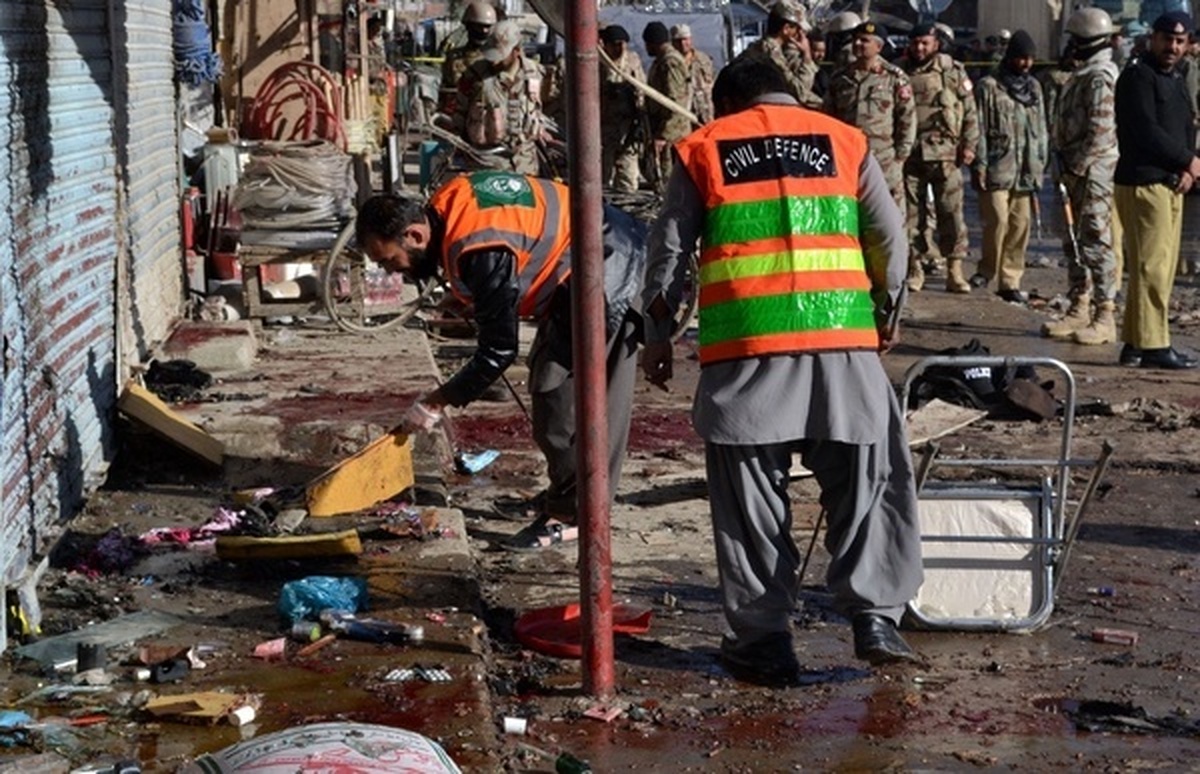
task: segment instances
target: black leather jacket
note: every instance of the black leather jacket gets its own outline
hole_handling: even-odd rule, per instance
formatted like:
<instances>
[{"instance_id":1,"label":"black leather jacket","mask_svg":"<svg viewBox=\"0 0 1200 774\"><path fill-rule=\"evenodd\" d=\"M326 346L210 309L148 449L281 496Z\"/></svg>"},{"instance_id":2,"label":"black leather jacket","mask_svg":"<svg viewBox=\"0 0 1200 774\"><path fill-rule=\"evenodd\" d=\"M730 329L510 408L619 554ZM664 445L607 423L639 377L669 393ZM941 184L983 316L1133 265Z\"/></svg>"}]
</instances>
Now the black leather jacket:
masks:
<instances>
[{"instance_id":1,"label":"black leather jacket","mask_svg":"<svg viewBox=\"0 0 1200 774\"><path fill-rule=\"evenodd\" d=\"M517 358L520 292L515 269L515 254L501 248L468 252L459 257L458 275L470 292L478 346L472 357L442 386L441 391L451 406L461 407L478 398ZM639 300L645 264L645 226L623 211L606 205L603 232L606 309L606 333L611 336ZM570 325L555 325L552 330L569 340L549 342L557 360L570 367ZM557 290L547 314L570 319L569 281ZM568 253L562 260L571 260Z\"/></svg>"}]
</instances>

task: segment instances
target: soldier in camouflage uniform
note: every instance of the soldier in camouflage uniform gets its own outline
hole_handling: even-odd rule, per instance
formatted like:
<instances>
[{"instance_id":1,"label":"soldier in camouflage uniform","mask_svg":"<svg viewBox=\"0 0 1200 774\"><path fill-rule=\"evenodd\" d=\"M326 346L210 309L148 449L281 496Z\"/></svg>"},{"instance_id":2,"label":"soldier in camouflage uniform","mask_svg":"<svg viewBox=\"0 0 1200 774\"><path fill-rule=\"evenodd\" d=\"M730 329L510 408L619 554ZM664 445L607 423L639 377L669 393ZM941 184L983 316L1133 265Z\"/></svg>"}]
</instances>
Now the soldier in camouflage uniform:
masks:
<instances>
[{"instance_id":1,"label":"soldier in camouflage uniform","mask_svg":"<svg viewBox=\"0 0 1200 774\"><path fill-rule=\"evenodd\" d=\"M855 31L864 21L857 13L846 11L835 15L830 19L826 27L827 58L832 61L835 69L848 66L854 62L853 44L855 37Z\"/></svg>"},{"instance_id":2,"label":"soldier in camouflage uniform","mask_svg":"<svg viewBox=\"0 0 1200 774\"><path fill-rule=\"evenodd\" d=\"M802 106L819 109L824 102L814 93L813 86L817 68L807 53L807 41L805 37L805 12L803 8L785 0L780 0L772 6L767 19L767 32L763 37L752 43L739 55L738 59L748 58L771 63L784 75L792 95Z\"/></svg>"},{"instance_id":3,"label":"soldier in camouflage uniform","mask_svg":"<svg viewBox=\"0 0 1200 774\"><path fill-rule=\"evenodd\" d=\"M711 93L715 78L715 68L711 57L694 47L690 27L686 24L678 24L671 28L672 45L683 55L691 73L692 101L690 108L702 125L712 120L714 116L714 112Z\"/></svg>"},{"instance_id":4,"label":"soldier in camouflage uniform","mask_svg":"<svg viewBox=\"0 0 1200 774\"><path fill-rule=\"evenodd\" d=\"M669 31L663 23L655 21L647 24L643 32L643 41L648 52L655 58L647 75L647 84L684 108L690 108L692 101L692 83L690 70L682 54L671 45ZM649 101L646 107L648 123L647 176L657 191L665 187L673 163L672 146L691 132L693 128L692 122L683 115L655 101Z\"/></svg>"},{"instance_id":5,"label":"soldier in camouflage uniform","mask_svg":"<svg viewBox=\"0 0 1200 774\"><path fill-rule=\"evenodd\" d=\"M1109 39L1112 33L1111 17L1100 8L1079 9L1068 20L1067 28L1078 65L1066 83L1058 101L1054 136L1059 178L1067 190L1075 220L1079 260L1072 260L1068 271L1070 307L1065 318L1043 325L1043 335L1084 344L1102 344L1116 341L1115 306L1117 279L1115 216L1113 176L1118 158L1115 113L1115 86L1119 72L1113 61Z\"/></svg>"},{"instance_id":6,"label":"soldier in camouflage uniform","mask_svg":"<svg viewBox=\"0 0 1200 774\"><path fill-rule=\"evenodd\" d=\"M483 49L481 58L470 66L459 81L458 108L453 116L455 131L474 147L487 151L501 145L511 154L508 170L521 174L539 175L538 143L543 139L544 128L540 102L542 74L540 65L524 56L521 49L522 37L519 26L515 22L507 20L496 24Z\"/></svg>"},{"instance_id":7,"label":"soldier in camouflage uniform","mask_svg":"<svg viewBox=\"0 0 1200 774\"><path fill-rule=\"evenodd\" d=\"M881 25L866 21L857 28L854 43L854 64L838 69L832 76L824 108L831 115L862 130L867 137L870 151L882 167L889 189L902 211L905 207L904 184L904 164L912 151L916 135L915 114L912 90L907 77L901 69L887 62L880 56L887 33Z\"/></svg>"},{"instance_id":8,"label":"soldier in camouflage uniform","mask_svg":"<svg viewBox=\"0 0 1200 774\"><path fill-rule=\"evenodd\" d=\"M468 38L465 44L447 52L442 64L439 91L439 110L448 115L453 115L457 108L458 81L469 66L480 58L483 47L497 20L496 8L484 0L476 0L468 5L464 12L462 21L467 33Z\"/></svg>"},{"instance_id":9,"label":"soldier in camouflage uniform","mask_svg":"<svg viewBox=\"0 0 1200 774\"><path fill-rule=\"evenodd\" d=\"M623 191L637 191L639 183L640 136L643 118L643 95L611 68L602 64L601 75L601 135L602 155L601 178L604 185ZM617 70L640 81L645 82L645 76L639 56L628 48L629 34L623 27L612 23L601 31L602 46Z\"/></svg>"},{"instance_id":10,"label":"soldier in camouflage uniform","mask_svg":"<svg viewBox=\"0 0 1200 774\"><path fill-rule=\"evenodd\" d=\"M983 223L982 258L971 285L984 288L994 277L998 277L998 293L1006 302L1023 303L1029 299L1020 288L1029 238L1033 199L1040 187L1048 156L1048 139L1040 84L1030 73L1034 60L1034 44L1027 31L1017 30L1011 38L999 68L981 81L976 90L980 128L979 151L972 168L972 181L978 193Z\"/></svg>"},{"instance_id":11,"label":"soldier in camouflage uniform","mask_svg":"<svg viewBox=\"0 0 1200 774\"><path fill-rule=\"evenodd\" d=\"M904 66L913 90L916 110L917 140L913 152L905 166L905 184L910 239L919 233L926 186L932 187L937 223L938 247L947 264L946 291L954 293L969 293L971 288L963 274L962 265L968 251L968 235L963 213L963 183L960 166L974 162L979 135L973 85L962 65L946 54L939 52L933 24L923 23L914 26ZM919 259L910 260L908 287L919 291L924 285L924 271Z\"/></svg>"}]
</instances>

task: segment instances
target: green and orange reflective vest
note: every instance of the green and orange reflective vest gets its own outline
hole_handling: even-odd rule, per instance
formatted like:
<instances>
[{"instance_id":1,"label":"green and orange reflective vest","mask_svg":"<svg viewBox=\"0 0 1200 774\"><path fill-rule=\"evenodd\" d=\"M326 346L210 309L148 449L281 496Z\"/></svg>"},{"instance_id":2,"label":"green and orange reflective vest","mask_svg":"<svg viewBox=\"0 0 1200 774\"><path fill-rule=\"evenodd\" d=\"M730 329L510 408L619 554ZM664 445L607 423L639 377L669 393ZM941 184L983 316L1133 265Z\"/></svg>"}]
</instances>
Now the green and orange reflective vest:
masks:
<instances>
[{"instance_id":1,"label":"green and orange reflective vest","mask_svg":"<svg viewBox=\"0 0 1200 774\"><path fill-rule=\"evenodd\" d=\"M869 277L860 241L858 191L860 172L868 147L862 132L825 115L788 105L760 104L707 125L675 145L681 160L699 191L706 208L700 255L699 349L701 365L727 360L790 353L879 348Z\"/></svg>"},{"instance_id":2,"label":"green and orange reflective vest","mask_svg":"<svg viewBox=\"0 0 1200 774\"><path fill-rule=\"evenodd\" d=\"M442 243L443 270L454 295L467 304L472 303L471 294L459 275L459 258L466 252L499 248L507 249L515 255L520 300L517 313L524 318L536 318L545 314L555 290L570 274L570 239L568 189L565 185L532 177L505 172L482 171L456 178L438 190L428 204L443 220L445 227Z\"/></svg>"}]
</instances>

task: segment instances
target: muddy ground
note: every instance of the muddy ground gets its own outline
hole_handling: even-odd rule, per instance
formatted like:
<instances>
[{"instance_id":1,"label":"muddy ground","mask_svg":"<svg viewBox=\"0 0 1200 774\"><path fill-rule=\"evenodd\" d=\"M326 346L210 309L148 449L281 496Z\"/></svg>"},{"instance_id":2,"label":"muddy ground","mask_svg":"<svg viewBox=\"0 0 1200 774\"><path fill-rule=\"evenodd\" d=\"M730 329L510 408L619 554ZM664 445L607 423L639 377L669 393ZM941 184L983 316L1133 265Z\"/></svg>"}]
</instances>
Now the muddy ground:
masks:
<instances>
[{"instance_id":1,"label":"muddy ground","mask_svg":"<svg viewBox=\"0 0 1200 774\"><path fill-rule=\"evenodd\" d=\"M629 459L612 517L613 587L616 601L654 611L649 632L616 641L617 697L602 704L622 711L609 723L582 715L598 703L582 694L579 661L550 658L521 646L512 629L521 611L578 600L577 550L572 545L531 555L502 551L497 544L521 526L494 513L494 498L534 493L544 479L520 406L502 391L453 417L452 443L459 452L500 451L500 458L475 476L456 474L432 447L418 449L443 476L450 505L462 510L461 523L446 515L443 527L465 532L471 551L465 562L430 559L415 541L370 531L366 555L351 563L284 562L237 565L185 551L90 577L55 566L43 580L44 635L53 635L145 608L172 611L187 621L163 640L205 646L209 668L193 673L187 686L263 693L262 725L245 729L158 723L120 707L153 686L121 683L119 698L38 706L39 717L106 714L108 723L77 728L54 749L76 761L136 757L146 770L172 771L191 754L226 746L249 734L317 720L348 719L404 725L441 741L466 771L549 770L546 764L518 752L517 741L586 758L596 771L983 770L995 769L1196 770L1200 754L1200 677L1195 654L1200 625L1200 374L1130 370L1115 366L1117 346L1085 348L1047 342L1036 333L1064 284L1063 269L1031 269L1032 308L1012 306L985 292L955 298L933 288L913 298L901 347L886 358L895 383L918 358L978 337L997 354L1054 357L1068 362L1090 415L1075 420L1072 457L1093 460L1106 440L1117 452L1081 528L1047 625L1032 633L909 631L906 636L928 661L924 668L875 671L854 660L848 626L831 609L822 581L827 556L818 544L803 582L803 604L794 617L807 685L784 689L747 685L729 677L715 660L721 625L699 440L690 429L689 406L697 369L687 337L670 393L638 387ZM93 539L113 527L130 536L156 526L199 526L234 489L269 482L298 484L363 441L354 435L303 436L322 452L276 459L239 459L221 474L199 471L191 461L131 432L107 484L69 529ZM371 644L340 642L313 660L274 670L246 655L255 644L280 633L273 606L281 581L319 572L368 574L387 607L422 611L431 656L457 676L450 685L391 685L383 676L403 658ZM429 375L410 374L378 390L380 359L393 344L384 338L356 357L325 356L296 381L296 407L273 406L284 425L300 426L330 380L357 381L373 399L337 402L348 414L400 410ZM945 457L1054 455L1062 425L985 419L940 441ZM267 331L258 375L223 382L226 396L256 394L295 347L342 334L314 325ZM1197 278L1183 277L1177 290L1177 343L1197 346ZM813 484L795 480L796 543L806 550L818 515ZM10 658L0 696L10 707L48 678ZM441 372L451 372L466 354L462 340L433 335L431 344ZM984 465L954 476L983 482L1009 480L1028 472ZM1092 642L1094 628L1126 629L1139 635L1136 646ZM503 736L495 723L506 715L530 720L526 737ZM30 753L19 747L0 750L0 766ZM1071 498L1078 498L1088 471L1072 475ZM523 372L514 368L509 378L523 394ZM377 525L378 518L320 526Z\"/></svg>"}]
</instances>

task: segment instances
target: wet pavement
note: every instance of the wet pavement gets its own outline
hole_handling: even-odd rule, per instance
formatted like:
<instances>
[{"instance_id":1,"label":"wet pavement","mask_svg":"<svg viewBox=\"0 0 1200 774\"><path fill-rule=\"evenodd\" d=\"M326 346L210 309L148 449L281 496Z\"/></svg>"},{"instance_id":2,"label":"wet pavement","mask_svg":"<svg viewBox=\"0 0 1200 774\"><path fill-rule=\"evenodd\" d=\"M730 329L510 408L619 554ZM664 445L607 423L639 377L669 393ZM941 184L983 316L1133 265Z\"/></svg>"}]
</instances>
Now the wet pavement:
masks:
<instances>
[{"instance_id":1,"label":"wet pavement","mask_svg":"<svg viewBox=\"0 0 1200 774\"><path fill-rule=\"evenodd\" d=\"M100 716L105 722L74 729L55 749L78 764L133 757L148 771L172 771L193 755L295 725L334 720L376 722L408 728L440 742L464 771L548 771L553 766L521 751L520 743L589 760L595 771L947 770L1011 768L1193 771L1200 754L1194 642L1199 635L1200 529L1196 482L1200 429L1183 411L1182 427L1169 431L1124 404L1140 399L1200 410L1200 375L1122 369L1115 365L1117 345L1089 348L1050 342L1036 335L1049 301L1065 290L1065 269L1034 268L1025 286L1038 292L1031 307L1014 307L985 292L962 298L932 289L913 296L903 345L885 360L894 383L918 358L978 337L996 354L1059 357L1070 365L1083 396L1117 407L1112 416L1080 417L1075 431L1078 456L1093 457L1106 439L1119 447L1104 488L1085 520L1048 626L1032 634L913 631L905 634L929 662L925 668L877 671L854 660L848 625L833 612L822 582L827 557L818 545L802 584L803 605L794 618L805 685L784 689L747 685L728 676L715 659L721 623L704 485L702 445L689 426L690 395L699 371L686 336L671 393L638 387L628 463L612 516L615 598L654 611L649 633L617 639L617 696L602 702L583 694L579 662L542 655L520 643L513 628L522 612L578 600L577 551L573 546L532 554L506 552L498 545L523 524L496 515L495 498L535 493L545 478L522 408L501 388L467 410L454 411L447 434L419 439L415 453L418 487L406 504L435 514L438 530L420 539L381 534L379 514L307 521L309 530L361 529L366 551L355 560L236 563L189 551L161 552L126 571L88 578L54 568L47 573L42 596L50 635L137 610L165 610L184 620L153 642L201 647L207 666L170 687L121 680L102 698L20 705L40 719ZM156 526L198 526L236 489L299 486L391 427L410 401L450 373L469 352L471 342L404 329L368 336L348 334L315 320L262 327L258 360L250 372L223 377L201 401L179 409L227 444L227 464L216 472L123 425L118 463L71 530L99 535L114 526L131 535ZM339 641L308 657L265 663L248 655L256 644L286 632L275 608L282 583L318 573L367 577L375 617L425 626L426 640L418 647ZM140 692L180 693L204 689L260 694L258 721L250 726L196 726L147 717L134 708ZM947 455L1020 454L1057 439L1059 425L984 420L942 442ZM1129 704L1152 727L1085 725L1079 711L1088 700ZM799 479L793 483L796 543L806 550L817 518L815 487ZM8 707L50 679L23 663L7 662L0 697ZM474 476L454 471L454 453L498 450L499 459ZM394 669L445 667L449 682L388 679ZM1096 627L1138 632L1135 647L1093 642ZM1180 278L1181 314L1196 309L1200 288L1194 278ZM1195 320L1176 326L1178 344L1200 345ZM525 735L503 734L504 717L527 719ZM33 751L0 747L0 767ZM971 471L978 480L1004 480L1004 470ZM517 366L508 377L524 397L524 371ZM611 721L589 716L618 709ZM1055 254L1048 237L1038 249Z\"/></svg>"}]
</instances>

